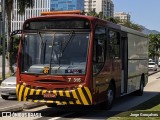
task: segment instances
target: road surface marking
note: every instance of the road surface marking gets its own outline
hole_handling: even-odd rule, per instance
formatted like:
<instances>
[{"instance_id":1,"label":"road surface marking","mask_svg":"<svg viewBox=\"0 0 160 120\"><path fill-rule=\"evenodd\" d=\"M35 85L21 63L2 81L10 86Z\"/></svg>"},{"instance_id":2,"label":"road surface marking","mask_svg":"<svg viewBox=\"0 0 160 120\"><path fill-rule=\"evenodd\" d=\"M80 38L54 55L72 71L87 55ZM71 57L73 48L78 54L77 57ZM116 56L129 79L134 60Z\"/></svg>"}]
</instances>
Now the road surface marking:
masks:
<instances>
[{"instance_id":1,"label":"road surface marking","mask_svg":"<svg viewBox=\"0 0 160 120\"><path fill-rule=\"evenodd\" d=\"M68 113L63 115L59 117L55 117L47 120L57 120L61 118L69 115L74 114L74 112L70 113Z\"/></svg>"}]
</instances>

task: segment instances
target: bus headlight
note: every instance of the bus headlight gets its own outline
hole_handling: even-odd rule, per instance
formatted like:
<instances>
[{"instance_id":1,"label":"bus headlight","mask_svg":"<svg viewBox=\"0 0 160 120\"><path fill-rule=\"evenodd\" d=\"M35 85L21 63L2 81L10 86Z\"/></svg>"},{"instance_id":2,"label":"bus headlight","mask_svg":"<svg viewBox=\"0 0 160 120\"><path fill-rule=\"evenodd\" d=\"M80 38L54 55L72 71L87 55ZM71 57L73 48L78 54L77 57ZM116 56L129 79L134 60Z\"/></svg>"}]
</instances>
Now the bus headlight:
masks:
<instances>
[{"instance_id":1,"label":"bus headlight","mask_svg":"<svg viewBox=\"0 0 160 120\"><path fill-rule=\"evenodd\" d=\"M79 84L78 87L81 88L83 87L83 84Z\"/></svg>"},{"instance_id":2,"label":"bus headlight","mask_svg":"<svg viewBox=\"0 0 160 120\"><path fill-rule=\"evenodd\" d=\"M26 86L27 85L24 81L22 85Z\"/></svg>"}]
</instances>

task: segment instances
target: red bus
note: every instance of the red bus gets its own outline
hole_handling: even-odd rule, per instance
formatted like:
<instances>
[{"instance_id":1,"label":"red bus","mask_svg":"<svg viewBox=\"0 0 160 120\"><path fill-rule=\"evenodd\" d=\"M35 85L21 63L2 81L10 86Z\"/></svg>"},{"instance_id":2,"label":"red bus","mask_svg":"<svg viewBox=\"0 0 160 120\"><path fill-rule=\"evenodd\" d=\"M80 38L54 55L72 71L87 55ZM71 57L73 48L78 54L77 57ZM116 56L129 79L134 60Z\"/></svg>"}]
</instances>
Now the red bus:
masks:
<instances>
[{"instance_id":1,"label":"red bus","mask_svg":"<svg viewBox=\"0 0 160 120\"><path fill-rule=\"evenodd\" d=\"M49 106L53 104L58 105L95 105L101 103L105 109L111 108L113 101L118 97L134 92L138 95L142 95L144 86L147 84L148 78L148 38L142 33L128 28L99 19L95 17L76 14L70 14L62 12L54 15L45 13L43 16L27 19L24 23L19 47L17 65L17 83L16 92L18 100L21 101L44 102Z\"/></svg>"}]
</instances>

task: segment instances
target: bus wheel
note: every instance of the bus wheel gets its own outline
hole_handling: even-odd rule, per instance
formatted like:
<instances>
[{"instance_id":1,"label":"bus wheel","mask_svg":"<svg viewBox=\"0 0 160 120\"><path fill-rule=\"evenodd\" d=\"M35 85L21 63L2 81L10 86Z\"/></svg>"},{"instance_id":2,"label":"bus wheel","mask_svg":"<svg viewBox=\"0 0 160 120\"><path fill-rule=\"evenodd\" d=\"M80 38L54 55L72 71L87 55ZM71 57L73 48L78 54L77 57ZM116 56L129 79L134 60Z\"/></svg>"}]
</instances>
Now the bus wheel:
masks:
<instances>
[{"instance_id":1,"label":"bus wheel","mask_svg":"<svg viewBox=\"0 0 160 120\"><path fill-rule=\"evenodd\" d=\"M6 95L1 95L1 96L4 100L8 100L8 97L10 96Z\"/></svg>"},{"instance_id":2,"label":"bus wheel","mask_svg":"<svg viewBox=\"0 0 160 120\"><path fill-rule=\"evenodd\" d=\"M139 90L136 91L136 95L138 96L142 96L143 95L144 87L144 76L142 76L141 79L140 86Z\"/></svg>"},{"instance_id":3,"label":"bus wheel","mask_svg":"<svg viewBox=\"0 0 160 120\"><path fill-rule=\"evenodd\" d=\"M53 103L46 103L46 106L49 107L55 107L57 105Z\"/></svg>"},{"instance_id":4,"label":"bus wheel","mask_svg":"<svg viewBox=\"0 0 160 120\"><path fill-rule=\"evenodd\" d=\"M111 83L108 88L105 102L103 103L102 104L102 108L106 110L108 110L112 108L112 106L114 99L115 96L114 85Z\"/></svg>"}]
</instances>

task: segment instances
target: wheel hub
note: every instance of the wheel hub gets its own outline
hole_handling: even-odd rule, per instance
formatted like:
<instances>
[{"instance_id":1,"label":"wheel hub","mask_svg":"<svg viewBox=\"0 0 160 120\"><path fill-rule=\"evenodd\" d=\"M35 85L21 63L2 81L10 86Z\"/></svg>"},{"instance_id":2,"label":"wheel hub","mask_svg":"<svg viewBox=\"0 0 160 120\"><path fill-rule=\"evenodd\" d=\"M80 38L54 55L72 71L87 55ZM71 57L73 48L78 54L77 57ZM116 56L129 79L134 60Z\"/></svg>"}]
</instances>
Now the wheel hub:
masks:
<instances>
[{"instance_id":1,"label":"wheel hub","mask_svg":"<svg viewBox=\"0 0 160 120\"><path fill-rule=\"evenodd\" d=\"M108 92L107 98L108 96L108 103L111 104L113 100L114 96L113 97L113 92L114 91L110 90Z\"/></svg>"}]
</instances>

